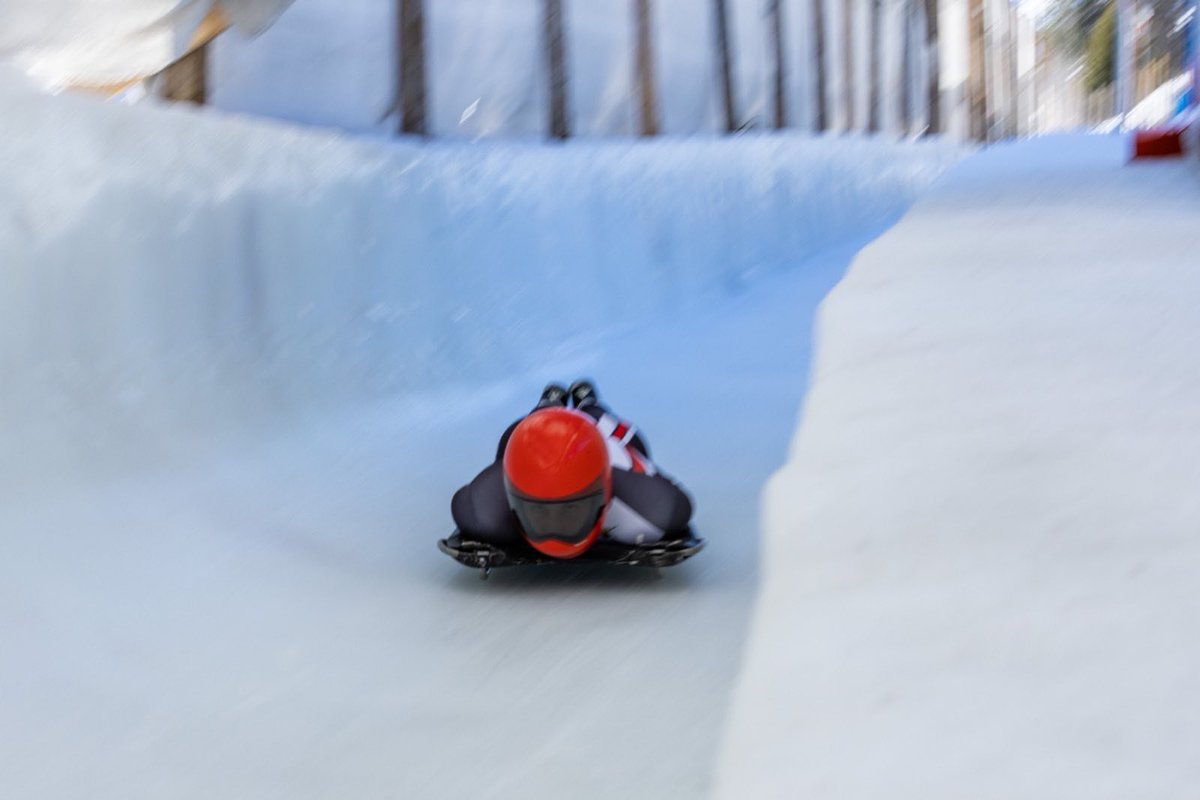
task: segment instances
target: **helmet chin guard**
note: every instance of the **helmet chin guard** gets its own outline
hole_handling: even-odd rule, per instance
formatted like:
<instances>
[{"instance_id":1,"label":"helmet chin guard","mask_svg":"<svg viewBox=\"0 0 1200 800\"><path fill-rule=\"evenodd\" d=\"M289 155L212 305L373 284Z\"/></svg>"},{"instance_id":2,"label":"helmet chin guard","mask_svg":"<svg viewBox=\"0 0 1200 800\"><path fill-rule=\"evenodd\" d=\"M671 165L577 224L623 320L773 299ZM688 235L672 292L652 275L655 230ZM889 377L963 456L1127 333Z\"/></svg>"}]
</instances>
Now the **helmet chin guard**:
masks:
<instances>
[{"instance_id":1,"label":"helmet chin guard","mask_svg":"<svg viewBox=\"0 0 1200 800\"><path fill-rule=\"evenodd\" d=\"M611 466L605 440L590 417L578 411L558 407L536 410L519 423L510 437L503 459L504 481L509 504L517 518L525 539L536 550L552 557L568 559L582 554L599 538L605 513L611 498Z\"/></svg>"}]
</instances>

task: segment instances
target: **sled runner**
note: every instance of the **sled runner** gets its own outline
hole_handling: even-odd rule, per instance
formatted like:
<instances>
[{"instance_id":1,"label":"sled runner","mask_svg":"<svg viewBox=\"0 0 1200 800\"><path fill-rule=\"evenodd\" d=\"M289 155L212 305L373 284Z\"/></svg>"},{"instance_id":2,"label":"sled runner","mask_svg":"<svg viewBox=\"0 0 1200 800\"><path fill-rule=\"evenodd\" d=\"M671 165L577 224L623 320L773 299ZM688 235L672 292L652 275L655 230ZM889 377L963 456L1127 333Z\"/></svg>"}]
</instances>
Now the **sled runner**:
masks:
<instances>
[{"instance_id":1,"label":"sled runner","mask_svg":"<svg viewBox=\"0 0 1200 800\"><path fill-rule=\"evenodd\" d=\"M487 579L492 568L501 567L552 564L600 564L649 567L656 569L675 565L698 553L704 546L704 541L690 532L686 537L639 545L632 545L602 538L580 556L570 559L556 559L543 554L523 544L504 548L492 544L464 539L458 531L446 539L439 540L438 546L441 551L465 566L479 569L481 579Z\"/></svg>"}]
</instances>

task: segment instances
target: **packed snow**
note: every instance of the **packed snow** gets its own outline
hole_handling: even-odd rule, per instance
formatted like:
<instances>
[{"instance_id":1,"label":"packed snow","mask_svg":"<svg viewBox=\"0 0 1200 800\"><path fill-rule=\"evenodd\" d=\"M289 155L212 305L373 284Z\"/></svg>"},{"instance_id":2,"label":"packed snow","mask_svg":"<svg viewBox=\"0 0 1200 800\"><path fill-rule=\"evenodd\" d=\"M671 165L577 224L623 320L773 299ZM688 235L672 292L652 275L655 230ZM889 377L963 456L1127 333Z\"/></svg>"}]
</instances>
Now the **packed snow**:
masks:
<instances>
[{"instance_id":1,"label":"packed snow","mask_svg":"<svg viewBox=\"0 0 1200 800\"><path fill-rule=\"evenodd\" d=\"M106 105L87 98L41 96L0 73L6 120L0 146L0 257L7 274L0 300L0 542L0 685L5 686L0 794L7 797L190 798L697 796L705 794L756 585L758 492L781 459L805 382L812 312L856 248L885 228L960 152L947 145L781 137L550 146L422 146L354 141L204 112ZM532 404L544 380L594 375L605 398L647 432L657 460L695 494L706 552L657 581L645 573L576 569L498 573L486 584L436 551L433 541L449 532L448 497L491 457L499 431Z\"/></svg>"},{"instance_id":2,"label":"packed snow","mask_svg":"<svg viewBox=\"0 0 1200 800\"><path fill-rule=\"evenodd\" d=\"M864 250L821 308L816 366L788 463L772 478L765 497L763 583L721 759L718 796L726 798L1187 798L1200 782L1200 649L1196 645L1200 527L1200 359L1200 272L1200 175L1191 160L1126 163L1127 143L1120 137L1066 137L998 146L960 164L891 231Z\"/></svg>"}]
</instances>

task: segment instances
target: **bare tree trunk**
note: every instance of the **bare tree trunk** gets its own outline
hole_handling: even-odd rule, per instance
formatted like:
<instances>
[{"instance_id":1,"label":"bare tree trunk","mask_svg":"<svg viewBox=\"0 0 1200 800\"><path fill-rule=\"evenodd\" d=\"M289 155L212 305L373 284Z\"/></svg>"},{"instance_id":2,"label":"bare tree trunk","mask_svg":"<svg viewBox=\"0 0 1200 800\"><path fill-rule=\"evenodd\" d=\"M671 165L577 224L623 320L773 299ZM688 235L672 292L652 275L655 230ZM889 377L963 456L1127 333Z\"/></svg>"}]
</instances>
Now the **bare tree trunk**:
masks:
<instances>
[{"instance_id":1,"label":"bare tree trunk","mask_svg":"<svg viewBox=\"0 0 1200 800\"><path fill-rule=\"evenodd\" d=\"M733 82L728 10L728 0L715 0L713 5L715 20L718 70L722 94L726 131L731 133L737 130L739 126L737 116L734 84Z\"/></svg>"},{"instance_id":2,"label":"bare tree trunk","mask_svg":"<svg viewBox=\"0 0 1200 800\"><path fill-rule=\"evenodd\" d=\"M989 70L990 112L991 110L990 128L992 140L1000 140L1008 136L1009 91L1007 69L1007 18L999 11L1001 4L1007 9L1008 0L987 0L990 5L987 13L988 23L987 45L989 49L987 60Z\"/></svg>"},{"instance_id":3,"label":"bare tree trunk","mask_svg":"<svg viewBox=\"0 0 1200 800\"><path fill-rule=\"evenodd\" d=\"M1193 6L1193 15L1191 25L1190 36L1195 48L1191 54L1192 63L1193 109L1200 105L1200 52L1196 52L1200 47L1200 2L1195 2ZM1197 141L1193 137L1193 142Z\"/></svg>"},{"instance_id":4,"label":"bare tree trunk","mask_svg":"<svg viewBox=\"0 0 1200 800\"><path fill-rule=\"evenodd\" d=\"M192 34L186 50L180 57L160 72L162 96L169 100L187 102L203 105L208 101L208 68L209 44L230 26L228 18L222 7L216 4L201 21ZM137 82L133 80L114 89L114 93Z\"/></svg>"},{"instance_id":5,"label":"bare tree trunk","mask_svg":"<svg viewBox=\"0 0 1200 800\"><path fill-rule=\"evenodd\" d=\"M881 26L882 7L881 0L869 0L868 9L870 17L869 22L869 39L868 82L869 92L867 129L871 132L877 132L880 127L880 83L881 79L880 72Z\"/></svg>"},{"instance_id":6,"label":"bare tree trunk","mask_svg":"<svg viewBox=\"0 0 1200 800\"><path fill-rule=\"evenodd\" d=\"M1005 114L1008 118L1007 131L1010 137L1020 136L1018 57L1017 49L1018 35L1016 8L1015 4L1006 3L1007 14L1005 21L1006 25L1005 48L1005 77L1008 87L1008 107Z\"/></svg>"},{"instance_id":7,"label":"bare tree trunk","mask_svg":"<svg viewBox=\"0 0 1200 800\"><path fill-rule=\"evenodd\" d=\"M636 18L636 72L639 89L640 107L640 133L644 136L656 136L659 132L658 106L653 53L653 32L651 16L651 0L635 0Z\"/></svg>"},{"instance_id":8,"label":"bare tree trunk","mask_svg":"<svg viewBox=\"0 0 1200 800\"><path fill-rule=\"evenodd\" d=\"M400 132L427 136L424 34L424 17L422 0L399 0L398 23L399 76L397 105L400 111Z\"/></svg>"},{"instance_id":9,"label":"bare tree trunk","mask_svg":"<svg viewBox=\"0 0 1200 800\"><path fill-rule=\"evenodd\" d=\"M995 0L983 0L983 92L985 107L983 119L986 141L995 143L998 124L996 116L1004 111L1000 103L1000 84L997 79L996 48L996 24L994 19L995 13L987 6L995 4Z\"/></svg>"},{"instance_id":10,"label":"bare tree trunk","mask_svg":"<svg viewBox=\"0 0 1200 800\"><path fill-rule=\"evenodd\" d=\"M785 128L787 123L786 92L786 73L785 52L783 38L782 6L783 0L769 0L768 7L768 12L770 19L770 30L774 64L773 84L774 106L774 128L778 130Z\"/></svg>"},{"instance_id":11,"label":"bare tree trunk","mask_svg":"<svg viewBox=\"0 0 1200 800\"><path fill-rule=\"evenodd\" d=\"M854 24L854 0L843 0L843 38L844 98L846 117L846 131L854 129L855 100L853 44Z\"/></svg>"},{"instance_id":12,"label":"bare tree trunk","mask_svg":"<svg viewBox=\"0 0 1200 800\"><path fill-rule=\"evenodd\" d=\"M986 36L985 23L984 0L968 0L969 51L970 55L969 62L970 126L972 138L981 141L986 141L988 136L988 115L985 40Z\"/></svg>"},{"instance_id":13,"label":"bare tree trunk","mask_svg":"<svg viewBox=\"0 0 1200 800\"><path fill-rule=\"evenodd\" d=\"M1134 87L1134 55L1136 43L1133 22L1135 7L1133 0L1116 0L1117 28L1114 59L1116 112L1120 115L1122 128L1124 127L1127 113L1131 110Z\"/></svg>"},{"instance_id":14,"label":"bare tree trunk","mask_svg":"<svg viewBox=\"0 0 1200 800\"><path fill-rule=\"evenodd\" d=\"M549 131L552 138L565 139L570 136L567 98L567 82L565 60L565 40L562 13L562 0L544 0L544 42L549 81L550 107Z\"/></svg>"},{"instance_id":15,"label":"bare tree trunk","mask_svg":"<svg viewBox=\"0 0 1200 800\"><path fill-rule=\"evenodd\" d=\"M916 23L915 14L915 6L913 0L903 0L902 17L902 32L901 107L900 122L903 136L907 137L912 130L915 105L912 86L915 72L913 61L913 51L912 44Z\"/></svg>"},{"instance_id":16,"label":"bare tree trunk","mask_svg":"<svg viewBox=\"0 0 1200 800\"><path fill-rule=\"evenodd\" d=\"M1193 44L1190 54L1193 92L1193 108L1200 106L1200 0L1195 0L1192 4L1193 13L1189 31L1185 29L1183 34L1190 37L1189 41ZM1197 141L1194 136L1193 142Z\"/></svg>"},{"instance_id":17,"label":"bare tree trunk","mask_svg":"<svg viewBox=\"0 0 1200 800\"><path fill-rule=\"evenodd\" d=\"M938 9L938 0L923 0L925 17L928 78L927 96L928 112L928 121L927 134L938 134L941 130L940 53Z\"/></svg>"},{"instance_id":18,"label":"bare tree trunk","mask_svg":"<svg viewBox=\"0 0 1200 800\"><path fill-rule=\"evenodd\" d=\"M207 101L207 70L208 46L207 42L171 64L162 72L163 84L162 94L164 98L173 101L204 105Z\"/></svg>"},{"instance_id":19,"label":"bare tree trunk","mask_svg":"<svg viewBox=\"0 0 1200 800\"><path fill-rule=\"evenodd\" d=\"M824 0L812 0L814 44L814 57L816 76L816 114L815 127L818 132L826 130L828 125L826 66L825 61L826 54Z\"/></svg>"}]
</instances>

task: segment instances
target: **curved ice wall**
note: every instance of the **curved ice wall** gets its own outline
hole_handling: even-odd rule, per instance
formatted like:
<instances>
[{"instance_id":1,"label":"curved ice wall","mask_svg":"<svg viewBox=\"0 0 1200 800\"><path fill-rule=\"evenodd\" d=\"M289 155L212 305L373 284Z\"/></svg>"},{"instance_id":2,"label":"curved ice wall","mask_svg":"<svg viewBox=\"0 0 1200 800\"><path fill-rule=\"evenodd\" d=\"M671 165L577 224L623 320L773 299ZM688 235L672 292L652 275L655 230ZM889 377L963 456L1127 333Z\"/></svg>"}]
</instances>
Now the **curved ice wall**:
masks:
<instances>
[{"instance_id":1,"label":"curved ice wall","mask_svg":"<svg viewBox=\"0 0 1200 800\"><path fill-rule=\"evenodd\" d=\"M344 139L205 112L102 104L89 98L44 96L0 75L0 102L6 111L0 139L0 355L1 479L82 451L103 458L139 437L162 442L235 424L263 425L309 411L435 386L485 381L528 368L572 336L585 336L704 296L733 291L760 271L783 268L818 250L888 223L957 155L952 146L780 137L574 145L419 145Z\"/></svg>"}]
</instances>

